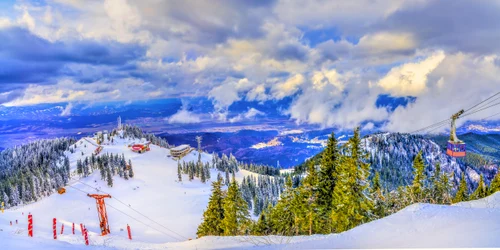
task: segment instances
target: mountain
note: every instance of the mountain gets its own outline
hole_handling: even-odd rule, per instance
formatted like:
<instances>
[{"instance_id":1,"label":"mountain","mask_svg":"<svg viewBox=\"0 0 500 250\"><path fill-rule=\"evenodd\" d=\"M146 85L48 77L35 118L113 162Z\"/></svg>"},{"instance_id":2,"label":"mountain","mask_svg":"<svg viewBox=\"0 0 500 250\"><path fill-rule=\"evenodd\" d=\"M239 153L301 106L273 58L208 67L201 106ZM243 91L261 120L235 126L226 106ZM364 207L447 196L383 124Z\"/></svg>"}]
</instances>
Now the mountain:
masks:
<instances>
[{"instance_id":1,"label":"mountain","mask_svg":"<svg viewBox=\"0 0 500 250\"><path fill-rule=\"evenodd\" d=\"M232 154L239 160L248 163L262 164L272 166L279 166L284 168L288 168L292 167L323 150L328 136L331 132L330 130L317 130L313 131L293 130L285 130L281 131L275 130L265 130L261 131L253 130L241 130L236 132L204 132L194 133L172 134L165 133L158 135L175 145L186 144L196 147L196 136L203 136L202 149L208 152L215 152L221 154Z\"/></svg>"},{"instance_id":2,"label":"mountain","mask_svg":"<svg viewBox=\"0 0 500 250\"><path fill-rule=\"evenodd\" d=\"M95 246L118 248L130 247L135 249L144 248L150 244L181 241L196 238L196 231L208 202L211 187L210 183L220 174L227 179L231 176L225 169L233 168L227 164L239 164L235 161L222 155L222 164L216 168L213 164L214 158L211 154L192 151L179 162L171 157L170 150L162 145L167 142L142 133L138 128L130 127L123 133L113 131L109 137L104 136L101 152L96 155L97 144L96 137L84 137L78 141L58 140L28 144L26 152L40 152L43 158L19 156L19 159L47 159L47 173L63 168L66 174L66 164L58 165L58 161L68 162L69 178L56 183L60 177L47 176L42 182L47 184L47 190L33 200L21 196L21 201L7 203L5 213L0 214L0 240L7 241L19 234L27 239L27 214L32 214L34 218L34 241L43 244L52 237L52 219L57 218L58 241L82 246L83 242L79 226L82 222L88 230L91 244ZM112 198L105 199L111 234L104 237L99 236L100 231L95 199L87 197L87 193L110 194ZM182 181L179 180L178 163L198 162L198 156L207 168L202 169L210 172L205 183L198 176L197 172L191 180L188 174L181 173ZM141 141L142 136L156 142L150 146L151 150L140 154L132 151L127 145ZM235 176L237 181L241 183L245 178L252 177L258 180L277 177L265 176L241 169L246 166L237 166ZM69 244L59 244L50 243L47 247L54 249L69 247ZM29 181L18 184L29 193L31 187ZM127 225L131 226L133 241L127 240ZM121 167L122 159L131 163L130 169ZM55 192L62 185L67 191L62 195ZM0 176L10 187L11 177ZM52 146L60 149L51 154L47 153ZM75 235L71 233L72 222L76 224ZM18 148L4 151L10 155ZM65 227L64 234L60 234L62 223ZM27 170L21 169L22 175L26 175ZM254 168L259 171L258 166L249 166ZM40 145L39 151L35 145ZM28 243L20 245L33 245Z\"/></svg>"},{"instance_id":3,"label":"mountain","mask_svg":"<svg viewBox=\"0 0 500 250\"><path fill-rule=\"evenodd\" d=\"M409 185L413 178L413 170L412 163L415 156L422 151L426 165L425 171L428 176L432 176L436 164L439 163L443 172L449 174L455 186L457 186L462 173L465 173L469 186L470 190L475 189L482 173L487 183L493 178L497 171L499 163L498 145L500 145L500 135L489 135L467 134L459 137L468 143L468 156L464 159L459 159L448 156L445 152L446 147L447 137L442 136L424 137L426 136L395 133L378 133L363 137L362 141L363 147L367 153L372 175L377 170L380 174L381 180L384 186L389 190L393 190L399 186ZM300 164L295 168L299 172L304 170L305 164ZM310 159L314 161L319 162L321 154L318 154Z\"/></svg>"}]
</instances>

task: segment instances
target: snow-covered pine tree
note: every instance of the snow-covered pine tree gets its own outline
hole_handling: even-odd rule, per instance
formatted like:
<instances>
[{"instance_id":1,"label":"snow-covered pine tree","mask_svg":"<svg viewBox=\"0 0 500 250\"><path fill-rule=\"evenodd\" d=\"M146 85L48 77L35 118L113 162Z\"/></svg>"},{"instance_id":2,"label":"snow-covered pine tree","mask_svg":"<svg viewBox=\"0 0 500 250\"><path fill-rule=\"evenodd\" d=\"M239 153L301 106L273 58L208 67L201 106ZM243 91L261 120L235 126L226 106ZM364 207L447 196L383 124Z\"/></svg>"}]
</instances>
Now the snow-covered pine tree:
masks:
<instances>
[{"instance_id":1,"label":"snow-covered pine tree","mask_svg":"<svg viewBox=\"0 0 500 250\"><path fill-rule=\"evenodd\" d=\"M111 170L108 166L108 168L106 168L106 177L107 185L110 187L114 186L113 185L113 180L111 172Z\"/></svg>"},{"instance_id":2,"label":"snow-covered pine tree","mask_svg":"<svg viewBox=\"0 0 500 250\"><path fill-rule=\"evenodd\" d=\"M182 182L181 165L179 161L178 162L178 170L177 168L178 172L178 181L181 182Z\"/></svg>"},{"instance_id":3,"label":"snow-covered pine tree","mask_svg":"<svg viewBox=\"0 0 500 250\"><path fill-rule=\"evenodd\" d=\"M129 170L129 177L132 178L134 177L134 173L132 163L130 159L129 158L129 163L128 161L130 169Z\"/></svg>"}]
</instances>

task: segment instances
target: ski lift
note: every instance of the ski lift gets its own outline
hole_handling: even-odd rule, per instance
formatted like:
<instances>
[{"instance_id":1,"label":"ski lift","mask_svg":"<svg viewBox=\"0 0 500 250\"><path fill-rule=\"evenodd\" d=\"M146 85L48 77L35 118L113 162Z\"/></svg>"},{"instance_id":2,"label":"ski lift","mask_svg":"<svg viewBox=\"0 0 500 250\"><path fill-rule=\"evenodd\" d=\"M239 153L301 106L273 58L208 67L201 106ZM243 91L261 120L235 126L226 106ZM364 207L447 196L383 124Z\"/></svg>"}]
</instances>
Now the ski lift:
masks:
<instances>
[{"instance_id":1,"label":"ski lift","mask_svg":"<svg viewBox=\"0 0 500 250\"><path fill-rule=\"evenodd\" d=\"M466 111L462 110L461 109L458 113L454 114L451 118L451 123L450 138L447 144L447 155L457 158L466 156L466 144L462 141L457 138L456 131L456 120Z\"/></svg>"}]
</instances>

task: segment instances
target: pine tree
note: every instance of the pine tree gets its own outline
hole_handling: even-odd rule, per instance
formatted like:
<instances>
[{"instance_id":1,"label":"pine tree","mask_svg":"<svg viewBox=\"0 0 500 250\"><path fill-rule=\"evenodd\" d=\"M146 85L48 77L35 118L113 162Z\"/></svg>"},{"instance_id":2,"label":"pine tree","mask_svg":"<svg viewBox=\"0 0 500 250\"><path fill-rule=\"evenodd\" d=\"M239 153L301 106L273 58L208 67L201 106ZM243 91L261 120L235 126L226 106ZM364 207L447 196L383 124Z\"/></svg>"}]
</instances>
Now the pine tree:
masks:
<instances>
[{"instance_id":1,"label":"pine tree","mask_svg":"<svg viewBox=\"0 0 500 250\"><path fill-rule=\"evenodd\" d=\"M490 186L488 190L489 194L492 194L498 191L500 191L500 170L498 170L496 174L490 184Z\"/></svg>"},{"instance_id":2,"label":"pine tree","mask_svg":"<svg viewBox=\"0 0 500 250\"><path fill-rule=\"evenodd\" d=\"M345 231L370 220L374 217L371 213L373 208L373 204L370 199L368 190L367 177L370 165L364 162L367 158L361 147L360 131L357 127L354 132L354 136L350 138L346 148L347 153L335 170L334 175L336 182L333 193L332 210L333 230L338 233Z\"/></svg>"},{"instance_id":3,"label":"pine tree","mask_svg":"<svg viewBox=\"0 0 500 250\"><path fill-rule=\"evenodd\" d=\"M178 162L178 163L178 181L181 182L182 182L181 166L180 162Z\"/></svg>"},{"instance_id":4,"label":"pine tree","mask_svg":"<svg viewBox=\"0 0 500 250\"><path fill-rule=\"evenodd\" d=\"M334 177L334 173L339 164L339 160L340 156L337 140L333 131L328 140L327 146L322 153L321 160L319 175L319 179L321 180L318 184L318 196L316 202L318 209L318 216L319 224L323 225L322 229L319 233L331 233L331 224L330 215L332 207L332 195L335 185L336 181Z\"/></svg>"},{"instance_id":5,"label":"pine tree","mask_svg":"<svg viewBox=\"0 0 500 250\"><path fill-rule=\"evenodd\" d=\"M308 166L307 175L303 182L304 192L308 198L307 203L307 213L306 217L307 220L308 234L312 236L313 233L325 231L321 228L323 227L318 219L318 208L317 204L318 194L318 175L314 161L309 161Z\"/></svg>"},{"instance_id":6,"label":"pine tree","mask_svg":"<svg viewBox=\"0 0 500 250\"><path fill-rule=\"evenodd\" d=\"M458 190L454 198L453 199L453 203L456 203L469 200L468 199L468 189L467 184L464 173L462 171L461 179Z\"/></svg>"},{"instance_id":7,"label":"pine tree","mask_svg":"<svg viewBox=\"0 0 500 250\"><path fill-rule=\"evenodd\" d=\"M206 181L206 177L203 164L200 162L199 161L198 166L200 174L200 178L202 183L205 183Z\"/></svg>"},{"instance_id":8,"label":"pine tree","mask_svg":"<svg viewBox=\"0 0 500 250\"><path fill-rule=\"evenodd\" d=\"M471 199L480 199L486 197L487 193L488 193L486 185L485 185L483 176L481 173L480 180L476 189L471 195Z\"/></svg>"},{"instance_id":9,"label":"pine tree","mask_svg":"<svg viewBox=\"0 0 500 250\"><path fill-rule=\"evenodd\" d=\"M134 177L134 173L132 163L130 159L129 158L129 163L128 161L130 169L129 170L129 177L132 178Z\"/></svg>"},{"instance_id":10,"label":"pine tree","mask_svg":"<svg viewBox=\"0 0 500 250\"><path fill-rule=\"evenodd\" d=\"M450 176L445 173L441 174L440 188L442 188L442 201L440 201L444 204L450 204L451 202L451 194L450 196L451 185L449 180L450 178L448 177Z\"/></svg>"},{"instance_id":11,"label":"pine tree","mask_svg":"<svg viewBox=\"0 0 500 250\"><path fill-rule=\"evenodd\" d=\"M286 179L285 189L281 195L279 200L276 205L272 210L271 215L271 222L273 226L273 234L282 235L293 235L295 231L295 227L294 223L295 221L295 217L291 209L293 196L293 192L292 181L290 175Z\"/></svg>"},{"instance_id":12,"label":"pine tree","mask_svg":"<svg viewBox=\"0 0 500 250\"><path fill-rule=\"evenodd\" d=\"M197 236L200 237L211 235L218 236L223 235L224 231L222 222L224 218L224 204L225 194L222 190L222 181L223 180L219 179L212 183L212 191L207 208L203 214L203 222L198 226Z\"/></svg>"},{"instance_id":13,"label":"pine tree","mask_svg":"<svg viewBox=\"0 0 500 250\"><path fill-rule=\"evenodd\" d=\"M435 170L433 175L432 176L431 183L432 187L431 189L432 191L430 195L435 203L440 204L442 204L444 199L444 187L442 183L441 182L441 170L440 163L435 164Z\"/></svg>"},{"instance_id":14,"label":"pine tree","mask_svg":"<svg viewBox=\"0 0 500 250\"><path fill-rule=\"evenodd\" d=\"M77 173L81 176L83 173L83 167L82 163L80 159L78 159L77 162Z\"/></svg>"},{"instance_id":15,"label":"pine tree","mask_svg":"<svg viewBox=\"0 0 500 250\"><path fill-rule=\"evenodd\" d=\"M110 187L114 186L113 185L113 180L110 168L108 168L110 167L106 168L107 180L107 185Z\"/></svg>"},{"instance_id":16,"label":"pine tree","mask_svg":"<svg viewBox=\"0 0 500 250\"><path fill-rule=\"evenodd\" d=\"M223 203L224 215L222 222L222 226L224 230L224 235L226 236L241 235L247 233L246 229L247 230L251 222L249 218L250 217L248 209L248 205L243 198L237 182L236 181L233 174L232 180Z\"/></svg>"},{"instance_id":17,"label":"pine tree","mask_svg":"<svg viewBox=\"0 0 500 250\"><path fill-rule=\"evenodd\" d=\"M376 172L372 182L371 192L374 199L374 214L379 218L386 216L386 209L385 198L383 194L381 185L380 180L380 176L379 172Z\"/></svg>"},{"instance_id":18,"label":"pine tree","mask_svg":"<svg viewBox=\"0 0 500 250\"><path fill-rule=\"evenodd\" d=\"M414 176L412 187L412 193L414 200L414 202L419 202L423 201L424 197L424 188L425 172L424 174L425 167L422 155L422 151L420 151L415 158L413 162Z\"/></svg>"},{"instance_id":19,"label":"pine tree","mask_svg":"<svg viewBox=\"0 0 500 250\"><path fill-rule=\"evenodd\" d=\"M267 204L264 210L260 214L257 222L252 230L254 235L268 235L272 233L272 226L270 216L272 209L273 208L271 203L267 201Z\"/></svg>"}]
</instances>

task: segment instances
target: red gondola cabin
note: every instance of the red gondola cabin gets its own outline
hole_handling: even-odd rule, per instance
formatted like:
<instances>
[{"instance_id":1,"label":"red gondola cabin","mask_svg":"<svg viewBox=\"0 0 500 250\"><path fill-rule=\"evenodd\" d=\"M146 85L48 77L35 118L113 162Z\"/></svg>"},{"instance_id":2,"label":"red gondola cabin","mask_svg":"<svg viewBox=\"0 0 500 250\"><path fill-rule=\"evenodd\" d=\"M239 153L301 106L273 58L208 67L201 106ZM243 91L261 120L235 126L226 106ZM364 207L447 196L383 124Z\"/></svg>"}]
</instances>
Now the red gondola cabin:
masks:
<instances>
[{"instance_id":1,"label":"red gondola cabin","mask_svg":"<svg viewBox=\"0 0 500 250\"><path fill-rule=\"evenodd\" d=\"M464 143L454 143L450 141L448 141L447 148L447 155L454 157L465 157L466 155L466 144Z\"/></svg>"}]
</instances>

